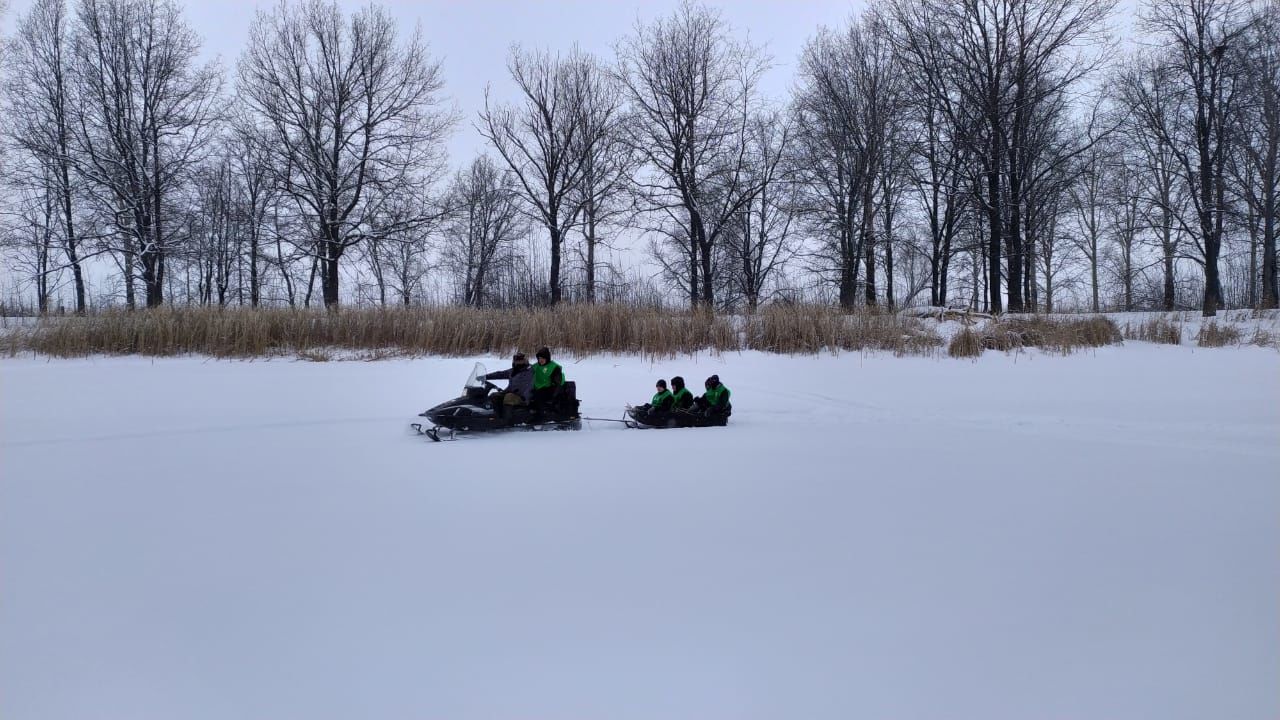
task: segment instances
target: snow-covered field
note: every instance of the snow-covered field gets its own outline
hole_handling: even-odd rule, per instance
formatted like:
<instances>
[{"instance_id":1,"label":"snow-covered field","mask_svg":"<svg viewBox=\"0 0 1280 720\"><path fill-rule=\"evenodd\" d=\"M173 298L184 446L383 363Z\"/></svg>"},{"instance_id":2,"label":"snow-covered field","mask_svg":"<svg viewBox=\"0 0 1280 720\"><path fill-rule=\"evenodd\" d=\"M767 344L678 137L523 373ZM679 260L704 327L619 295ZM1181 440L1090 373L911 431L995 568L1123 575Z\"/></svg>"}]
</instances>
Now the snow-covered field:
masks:
<instances>
[{"instance_id":1,"label":"snow-covered field","mask_svg":"<svg viewBox=\"0 0 1280 720\"><path fill-rule=\"evenodd\" d=\"M569 718L1160 719L1280 719L1280 352L1252 347L1210 350L1131 343L1071 357L988 354L978 361L855 355L789 358L748 353L658 363L623 356L566 363L589 415L617 417L624 402L648 399L655 377L682 374L694 384L716 371L733 391L736 412L729 428L638 432L598 422L577 433L522 433L433 445L405 431L414 413L456 394L472 359L321 363L120 359L0 361L0 719L126 719Z\"/></svg>"}]
</instances>

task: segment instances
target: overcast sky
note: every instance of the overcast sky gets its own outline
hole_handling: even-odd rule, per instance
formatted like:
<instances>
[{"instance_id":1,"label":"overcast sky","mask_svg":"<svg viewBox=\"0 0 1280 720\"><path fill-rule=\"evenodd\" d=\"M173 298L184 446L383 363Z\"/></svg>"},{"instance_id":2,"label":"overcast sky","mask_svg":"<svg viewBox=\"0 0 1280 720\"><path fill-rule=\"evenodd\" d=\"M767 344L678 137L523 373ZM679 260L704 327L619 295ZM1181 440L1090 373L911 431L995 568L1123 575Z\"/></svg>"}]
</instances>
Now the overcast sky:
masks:
<instances>
[{"instance_id":1,"label":"overcast sky","mask_svg":"<svg viewBox=\"0 0 1280 720\"><path fill-rule=\"evenodd\" d=\"M418 24L435 56L443 60L446 96L460 109L463 118L449 142L451 165L460 165L485 146L473 125L487 83L492 85L495 98L511 99L513 90L504 67L508 50L513 43L564 51L575 44L608 60L617 39L630 32L638 18L644 22L673 11L680 0L473 0L387 0L381 3L399 20L406 35ZM806 40L822 25L837 26L865 7L865 0L726 0L709 4L720 9L736 33L765 48L774 65L763 81L763 94L774 99L785 99L791 86L795 62ZM204 38L204 56L221 61L229 82L257 8L275 4L250 0L220 0L185 3L185 16L192 27ZM1112 25L1128 30L1131 26L1129 15L1139 0L1120 0L1120 10ZM8 35L14 17L26 11L31 0L11 0L3 30ZM352 0L339 0L349 10L366 4Z\"/></svg>"},{"instance_id":2,"label":"overcast sky","mask_svg":"<svg viewBox=\"0 0 1280 720\"><path fill-rule=\"evenodd\" d=\"M505 62L509 47L514 43L563 51L575 45L604 58L611 58L614 41L630 31L638 18L647 21L674 10L679 0L559 0L550 3L533 0L388 0L381 2L400 22L403 33L409 34L417 24L435 56L443 61L445 92L464 117L449 142L451 164L458 166L484 147L472 124L482 104L485 85L491 82L495 98L510 99L513 90L507 76ZM736 0L711 4L720 9L737 34L744 34L773 57L775 66L769 73L762 88L766 95L782 99L788 94L795 60L806 41L820 25L839 25L866 4L863 0ZM274 6L274 1L220 0L184 3L186 20L204 39L204 54L221 61L229 82L257 8ZM31 0L10 0L4 30L8 35L13 18L27 10ZM338 0L348 11L368 4L351 0Z\"/></svg>"}]
</instances>

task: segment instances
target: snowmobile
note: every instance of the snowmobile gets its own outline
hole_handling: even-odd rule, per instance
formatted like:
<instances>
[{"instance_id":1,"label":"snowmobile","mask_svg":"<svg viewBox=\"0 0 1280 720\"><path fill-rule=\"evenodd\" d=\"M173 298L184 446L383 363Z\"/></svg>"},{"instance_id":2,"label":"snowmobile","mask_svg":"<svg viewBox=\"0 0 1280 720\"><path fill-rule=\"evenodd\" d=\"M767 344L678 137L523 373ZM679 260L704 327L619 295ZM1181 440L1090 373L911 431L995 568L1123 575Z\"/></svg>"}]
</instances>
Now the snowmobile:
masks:
<instances>
[{"instance_id":1,"label":"snowmobile","mask_svg":"<svg viewBox=\"0 0 1280 720\"><path fill-rule=\"evenodd\" d=\"M566 381L554 400L541 407L506 407L502 413L496 411L490 398L490 391L500 389L484 378L487 373L483 364L476 363L465 384L463 395L435 406L419 414L431 424L412 423L411 427L420 434L425 435L433 441L456 439L458 433L477 433L512 430L580 430L581 422L575 382Z\"/></svg>"},{"instance_id":2,"label":"snowmobile","mask_svg":"<svg viewBox=\"0 0 1280 720\"><path fill-rule=\"evenodd\" d=\"M629 428L644 429L726 426L732 411L732 404L727 406L724 413L706 414L695 407L687 410L675 409L668 411L656 411L647 403L640 406L626 405L624 422Z\"/></svg>"}]
</instances>

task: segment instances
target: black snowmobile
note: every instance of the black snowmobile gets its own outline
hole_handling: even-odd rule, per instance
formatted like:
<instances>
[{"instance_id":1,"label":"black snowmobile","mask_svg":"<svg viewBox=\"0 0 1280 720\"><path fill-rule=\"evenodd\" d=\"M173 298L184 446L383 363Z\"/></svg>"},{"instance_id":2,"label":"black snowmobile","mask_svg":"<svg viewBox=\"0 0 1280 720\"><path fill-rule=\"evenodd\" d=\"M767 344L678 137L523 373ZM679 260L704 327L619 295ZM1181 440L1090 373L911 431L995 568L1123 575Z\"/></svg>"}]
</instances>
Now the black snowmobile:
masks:
<instances>
[{"instance_id":1,"label":"black snowmobile","mask_svg":"<svg viewBox=\"0 0 1280 720\"><path fill-rule=\"evenodd\" d=\"M435 441L454 439L458 433L475 433L514 430L577 430L582 428L575 383L567 380L553 401L540 407L507 407L503 413L496 412L490 399L490 391L500 389L486 379L486 369L478 362L465 383L463 395L435 406L419 414L430 422L430 426L420 423L410 424L413 429Z\"/></svg>"},{"instance_id":2,"label":"black snowmobile","mask_svg":"<svg viewBox=\"0 0 1280 720\"><path fill-rule=\"evenodd\" d=\"M688 409L656 410L647 403L640 406L626 406L624 423L630 428L651 429L726 426L732 411L732 404L728 405L723 413L707 414L695 407Z\"/></svg>"}]
</instances>

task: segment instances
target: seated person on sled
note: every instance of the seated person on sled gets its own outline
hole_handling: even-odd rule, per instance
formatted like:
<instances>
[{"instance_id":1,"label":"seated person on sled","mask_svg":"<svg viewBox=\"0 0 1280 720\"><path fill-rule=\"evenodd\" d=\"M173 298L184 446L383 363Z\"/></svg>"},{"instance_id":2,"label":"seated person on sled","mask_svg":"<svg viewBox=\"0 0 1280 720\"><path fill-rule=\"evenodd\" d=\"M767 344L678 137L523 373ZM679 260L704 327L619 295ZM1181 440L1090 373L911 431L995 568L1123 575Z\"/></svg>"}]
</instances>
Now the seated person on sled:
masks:
<instances>
[{"instance_id":1,"label":"seated person on sled","mask_svg":"<svg viewBox=\"0 0 1280 720\"><path fill-rule=\"evenodd\" d=\"M498 417L509 415L511 410L529 405L533 397L535 377L533 371L524 354L518 351L512 358L512 367L508 370L492 372L484 376L485 380L507 379L508 384L505 390L499 391L490 396L491 406Z\"/></svg>"},{"instance_id":2,"label":"seated person on sled","mask_svg":"<svg viewBox=\"0 0 1280 720\"><path fill-rule=\"evenodd\" d=\"M730 401L730 390L720 382L718 375L711 375L705 382L706 392L694 401L695 407L693 412L709 421L719 424L723 424L731 414L732 408Z\"/></svg>"},{"instance_id":3,"label":"seated person on sled","mask_svg":"<svg viewBox=\"0 0 1280 720\"><path fill-rule=\"evenodd\" d=\"M673 411L686 412L694 405L694 398L691 392L686 388L684 379L680 376L674 376L671 380L672 407Z\"/></svg>"},{"instance_id":4,"label":"seated person on sled","mask_svg":"<svg viewBox=\"0 0 1280 720\"><path fill-rule=\"evenodd\" d=\"M665 379L659 379L656 383L655 393L650 402L630 409L629 413L632 418L647 425L664 425L670 420L674 399L672 394L668 389Z\"/></svg>"}]
</instances>

